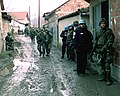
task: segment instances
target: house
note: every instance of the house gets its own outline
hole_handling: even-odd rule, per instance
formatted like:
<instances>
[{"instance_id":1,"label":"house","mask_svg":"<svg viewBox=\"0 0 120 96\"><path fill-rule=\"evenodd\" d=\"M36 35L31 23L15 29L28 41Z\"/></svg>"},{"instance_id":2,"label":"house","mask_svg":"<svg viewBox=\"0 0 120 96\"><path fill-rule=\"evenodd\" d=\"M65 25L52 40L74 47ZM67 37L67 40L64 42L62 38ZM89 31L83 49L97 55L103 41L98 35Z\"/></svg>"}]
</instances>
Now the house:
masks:
<instances>
[{"instance_id":1,"label":"house","mask_svg":"<svg viewBox=\"0 0 120 96\"><path fill-rule=\"evenodd\" d=\"M3 33L2 35L3 37L3 43L5 46L5 38L7 35L7 33L11 31L11 25L10 24L12 19L10 15L7 14L7 12L2 12L2 27L3 31L2 29ZM5 49L4 45L3 47L3 51Z\"/></svg>"},{"instance_id":2,"label":"house","mask_svg":"<svg viewBox=\"0 0 120 96\"><path fill-rule=\"evenodd\" d=\"M8 13L12 18L11 25L14 29L15 32L18 32L18 28L20 28L20 30L24 30L25 26L25 24L28 24L29 22L28 12L8 12Z\"/></svg>"},{"instance_id":3,"label":"house","mask_svg":"<svg viewBox=\"0 0 120 96\"><path fill-rule=\"evenodd\" d=\"M2 13L1 13L3 9L4 11L4 7L3 0L0 0L0 54L3 49L3 44L4 46L3 39L3 35L2 22Z\"/></svg>"},{"instance_id":4,"label":"house","mask_svg":"<svg viewBox=\"0 0 120 96\"><path fill-rule=\"evenodd\" d=\"M115 42L114 46L115 48L114 63L112 66L112 77L119 81L120 81L120 0L84 0L87 1L89 4L90 2L90 17L91 29L93 32L95 38L96 33L99 29L99 25L98 25L101 19L102 18L106 18L106 19L108 22L109 27L114 31L115 37Z\"/></svg>"},{"instance_id":5,"label":"house","mask_svg":"<svg viewBox=\"0 0 120 96\"><path fill-rule=\"evenodd\" d=\"M76 11L79 9L88 7L89 5L89 3L84 0L69 0L67 1L52 11L44 17L45 19L46 21L47 19L47 24L45 24L50 30L51 31L53 32L53 43L55 46L59 46L59 37L58 22L58 18L62 17L63 16L67 15Z\"/></svg>"},{"instance_id":6,"label":"house","mask_svg":"<svg viewBox=\"0 0 120 96\"><path fill-rule=\"evenodd\" d=\"M83 8L74 12L67 15L63 16L59 18L58 19L58 25L59 39L59 44L61 47L62 42L61 38L62 39L60 36L61 32L64 30L65 26L70 26L68 25L73 24L74 21L78 21L79 23L80 19L84 19L86 22L88 29L90 29L89 25L90 27L89 20L89 7L85 8Z\"/></svg>"}]
</instances>

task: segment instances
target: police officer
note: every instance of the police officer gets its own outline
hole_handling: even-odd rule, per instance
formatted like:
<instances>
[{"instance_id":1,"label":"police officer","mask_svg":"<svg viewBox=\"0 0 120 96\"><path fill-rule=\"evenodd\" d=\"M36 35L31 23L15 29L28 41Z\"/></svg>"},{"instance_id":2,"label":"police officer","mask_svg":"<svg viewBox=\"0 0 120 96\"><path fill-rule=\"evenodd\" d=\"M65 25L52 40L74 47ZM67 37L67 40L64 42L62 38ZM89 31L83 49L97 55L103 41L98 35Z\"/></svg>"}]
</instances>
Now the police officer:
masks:
<instances>
[{"instance_id":1,"label":"police officer","mask_svg":"<svg viewBox=\"0 0 120 96\"><path fill-rule=\"evenodd\" d=\"M66 48L66 42L68 30L68 26L67 25L61 33L60 36L62 39L62 54L61 59L63 59L65 54Z\"/></svg>"},{"instance_id":2,"label":"police officer","mask_svg":"<svg viewBox=\"0 0 120 96\"><path fill-rule=\"evenodd\" d=\"M94 50L96 53L101 55L101 60L100 62L102 69L103 74L102 72L102 78L98 79L100 81L106 80L104 81L106 81L106 85L110 85L111 84L110 79L111 71L110 64L112 64L113 60L113 51L114 53L113 49L113 45L115 37L113 33L112 29L108 28L107 26L107 22L103 17L99 24L100 28L101 28L99 32L97 33L94 45L94 49L96 50Z\"/></svg>"},{"instance_id":3,"label":"police officer","mask_svg":"<svg viewBox=\"0 0 120 96\"><path fill-rule=\"evenodd\" d=\"M6 38L5 36L6 44L6 51L14 50L14 41L13 37L12 37L10 32L8 32Z\"/></svg>"},{"instance_id":4,"label":"police officer","mask_svg":"<svg viewBox=\"0 0 120 96\"><path fill-rule=\"evenodd\" d=\"M87 30L86 21L84 20L80 20L79 25L79 26L75 31L76 35L75 33L75 40L74 38L75 42L75 46L77 57L77 72L78 76L80 76L84 77L85 75L85 71L87 64L87 55L89 52L91 48L90 49L91 45L91 44L93 37L90 31Z\"/></svg>"}]
</instances>

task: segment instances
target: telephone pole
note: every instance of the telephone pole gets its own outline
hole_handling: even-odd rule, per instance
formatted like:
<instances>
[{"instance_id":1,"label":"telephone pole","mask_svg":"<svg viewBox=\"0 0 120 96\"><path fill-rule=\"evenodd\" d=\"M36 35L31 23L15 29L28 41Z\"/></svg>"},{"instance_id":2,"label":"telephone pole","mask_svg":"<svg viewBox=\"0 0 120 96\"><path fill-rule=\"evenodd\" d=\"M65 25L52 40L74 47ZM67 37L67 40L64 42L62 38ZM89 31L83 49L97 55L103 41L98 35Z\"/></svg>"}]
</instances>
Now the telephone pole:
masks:
<instances>
[{"instance_id":1,"label":"telephone pole","mask_svg":"<svg viewBox=\"0 0 120 96\"><path fill-rule=\"evenodd\" d=\"M40 28L40 0L38 0L38 28Z\"/></svg>"},{"instance_id":2,"label":"telephone pole","mask_svg":"<svg viewBox=\"0 0 120 96\"><path fill-rule=\"evenodd\" d=\"M31 17L30 6L29 7L29 28L31 25Z\"/></svg>"}]
</instances>

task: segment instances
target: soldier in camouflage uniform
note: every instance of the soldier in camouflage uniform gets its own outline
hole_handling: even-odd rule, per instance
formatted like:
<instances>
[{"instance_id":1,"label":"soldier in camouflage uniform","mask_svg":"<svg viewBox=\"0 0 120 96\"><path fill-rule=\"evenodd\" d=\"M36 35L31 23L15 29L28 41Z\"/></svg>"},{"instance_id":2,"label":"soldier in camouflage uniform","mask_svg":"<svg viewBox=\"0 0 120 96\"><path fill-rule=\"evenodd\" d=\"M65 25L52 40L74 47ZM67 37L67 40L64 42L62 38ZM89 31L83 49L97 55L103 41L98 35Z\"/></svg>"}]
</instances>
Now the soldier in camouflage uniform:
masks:
<instances>
[{"instance_id":1,"label":"soldier in camouflage uniform","mask_svg":"<svg viewBox=\"0 0 120 96\"><path fill-rule=\"evenodd\" d=\"M40 57L42 55L42 53L44 58L46 46L46 34L44 30L45 29L40 29L42 30L38 30L38 31L36 39L37 39L37 45L38 43L37 48L39 52Z\"/></svg>"},{"instance_id":2,"label":"soldier in camouflage uniform","mask_svg":"<svg viewBox=\"0 0 120 96\"><path fill-rule=\"evenodd\" d=\"M53 36L52 32L49 32L51 31L47 28L45 28L46 36L46 54L47 52L46 56L49 56L51 48L51 47Z\"/></svg>"},{"instance_id":3,"label":"soldier in camouflage uniform","mask_svg":"<svg viewBox=\"0 0 120 96\"><path fill-rule=\"evenodd\" d=\"M73 42L73 36L74 28L72 24L69 26L69 28L67 36L67 58L70 60L74 61L75 59L74 47Z\"/></svg>"},{"instance_id":4,"label":"soldier in camouflage uniform","mask_svg":"<svg viewBox=\"0 0 120 96\"><path fill-rule=\"evenodd\" d=\"M29 31L28 24L25 24L25 27L24 31L25 37L29 35Z\"/></svg>"},{"instance_id":5,"label":"soldier in camouflage uniform","mask_svg":"<svg viewBox=\"0 0 120 96\"><path fill-rule=\"evenodd\" d=\"M34 27L30 27L30 37L32 42L35 42L36 31Z\"/></svg>"},{"instance_id":6,"label":"soldier in camouflage uniform","mask_svg":"<svg viewBox=\"0 0 120 96\"><path fill-rule=\"evenodd\" d=\"M12 36L11 37L11 33L8 32L6 38L5 36L6 44L6 51L9 51L14 50L14 40Z\"/></svg>"},{"instance_id":7,"label":"soldier in camouflage uniform","mask_svg":"<svg viewBox=\"0 0 120 96\"><path fill-rule=\"evenodd\" d=\"M110 85L111 84L110 79L111 71L110 64L112 64L113 60L113 45L115 37L112 30L111 29L107 27L107 23L105 19L104 18L100 21L99 25L101 28L99 33L97 33L94 45L94 50L96 53L101 55L101 59L100 63L103 71L102 75L104 76L101 78L97 80L101 81L106 81L106 85Z\"/></svg>"}]
</instances>

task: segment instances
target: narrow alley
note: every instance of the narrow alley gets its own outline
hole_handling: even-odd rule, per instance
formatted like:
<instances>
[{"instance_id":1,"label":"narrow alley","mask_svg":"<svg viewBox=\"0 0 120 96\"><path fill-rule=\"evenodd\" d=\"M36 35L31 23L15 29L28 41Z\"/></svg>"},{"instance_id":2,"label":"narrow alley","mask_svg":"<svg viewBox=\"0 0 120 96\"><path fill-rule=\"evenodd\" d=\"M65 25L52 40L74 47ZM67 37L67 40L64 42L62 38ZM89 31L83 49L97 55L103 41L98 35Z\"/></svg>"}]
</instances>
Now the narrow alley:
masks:
<instances>
[{"instance_id":1,"label":"narrow alley","mask_svg":"<svg viewBox=\"0 0 120 96\"><path fill-rule=\"evenodd\" d=\"M52 47L51 53L50 56L42 57L39 56L36 43L31 42L29 37L25 37L24 35L18 35L17 34L16 39L22 43L22 46L17 50L19 50L19 54L23 54L18 56L14 59L14 64L15 64L14 68L14 72L10 75L5 78L4 82L1 82L0 86L1 85L2 85L0 89L0 96L119 96L120 92L119 90L120 86L119 82L115 81L113 83L111 86L107 86L106 87L105 82L98 82L97 79L97 74L92 74L89 72L88 71L85 77L78 77L76 71L72 71L76 69L76 63L74 62L69 61L66 59L60 59L61 55L61 50L55 47Z\"/></svg>"}]
</instances>

